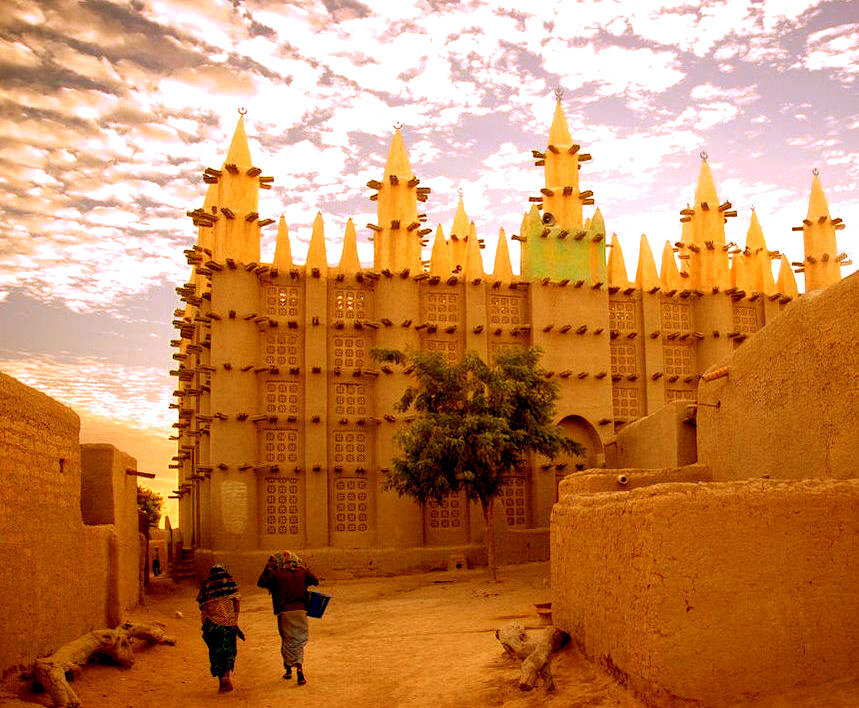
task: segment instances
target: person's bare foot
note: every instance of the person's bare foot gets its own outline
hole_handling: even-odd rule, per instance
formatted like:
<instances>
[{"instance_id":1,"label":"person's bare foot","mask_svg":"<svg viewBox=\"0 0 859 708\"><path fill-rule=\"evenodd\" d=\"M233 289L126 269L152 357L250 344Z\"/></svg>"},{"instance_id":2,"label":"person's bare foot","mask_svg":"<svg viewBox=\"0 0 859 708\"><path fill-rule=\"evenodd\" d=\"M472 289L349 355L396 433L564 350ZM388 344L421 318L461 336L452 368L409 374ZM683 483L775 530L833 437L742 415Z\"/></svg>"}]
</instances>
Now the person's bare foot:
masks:
<instances>
[{"instance_id":1,"label":"person's bare foot","mask_svg":"<svg viewBox=\"0 0 859 708\"><path fill-rule=\"evenodd\" d=\"M233 686L231 681L230 672L227 672L224 676L220 677L219 681L220 683L219 688L219 692L228 692L233 690Z\"/></svg>"}]
</instances>

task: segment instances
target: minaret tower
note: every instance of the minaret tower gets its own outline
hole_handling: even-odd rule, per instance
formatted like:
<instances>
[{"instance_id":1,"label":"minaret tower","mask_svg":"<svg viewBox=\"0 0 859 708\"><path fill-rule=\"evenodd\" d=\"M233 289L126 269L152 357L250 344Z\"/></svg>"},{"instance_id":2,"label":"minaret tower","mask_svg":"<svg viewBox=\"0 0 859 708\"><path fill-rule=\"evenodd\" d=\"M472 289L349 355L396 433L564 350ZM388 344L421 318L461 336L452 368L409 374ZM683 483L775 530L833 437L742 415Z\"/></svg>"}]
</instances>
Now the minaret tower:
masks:
<instances>
[{"instance_id":1,"label":"minaret tower","mask_svg":"<svg viewBox=\"0 0 859 708\"><path fill-rule=\"evenodd\" d=\"M242 112L239 119L223 166L220 170L207 168L204 173L204 181L212 185L203 208L189 212L197 225L211 227L211 244L212 256L217 262L229 258L246 263L260 261L260 226L272 221L259 222L259 188L271 188L271 177L260 177L261 170L252 164Z\"/></svg>"},{"instance_id":2,"label":"minaret tower","mask_svg":"<svg viewBox=\"0 0 859 708\"><path fill-rule=\"evenodd\" d=\"M552 216L556 225L569 230L582 228L582 204L592 204L592 192L580 193L579 188L579 163L592 159L588 153L580 153L580 146L573 143L561 103L561 94L559 90L556 94L557 100L546 151L542 155L545 171L545 186L541 190L543 197L543 212ZM540 152L533 151L534 157L540 157Z\"/></svg>"},{"instance_id":3,"label":"minaret tower","mask_svg":"<svg viewBox=\"0 0 859 708\"><path fill-rule=\"evenodd\" d=\"M418 186L420 180L413 174L400 130L398 125L393 136L382 181L372 180L366 184L378 192L369 198L377 203L378 224L368 224L368 228L374 231L374 269L380 272L400 272L409 271L416 274L422 270L421 251L423 237L432 230L419 228L427 216L418 213L417 202L425 202L431 189Z\"/></svg>"},{"instance_id":4,"label":"minaret tower","mask_svg":"<svg viewBox=\"0 0 859 708\"><path fill-rule=\"evenodd\" d=\"M730 289L730 272L724 226L726 219L737 215L729 201L720 204L706 152L701 152L702 161L693 205L680 211L684 227L681 241L677 244L680 251L679 258L687 263L683 270L690 278L689 289L703 293Z\"/></svg>"},{"instance_id":5,"label":"minaret tower","mask_svg":"<svg viewBox=\"0 0 859 708\"><path fill-rule=\"evenodd\" d=\"M518 238L522 245L522 275L526 280L546 277L588 284L603 283L605 266L605 228L600 219L597 225L583 223L582 206L594 204L593 191L580 191L578 173L582 162L592 159L590 154L580 152L580 145L573 143L561 103L562 92L556 90L557 99L546 151L532 150L536 166L544 166L544 186L540 191L541 195L529 198L537 208L542 209L542 216L534 207L523 221L522 232ZM593 263L600 262L599 268L594 268Z\"/></svg>"},{"instance_id":6,"label":"minaret tower","mask_svg":"<svg viewBox=\"0 0 859 708\"><path fill-rule=\"evenodd\" d=\"M805 257L803 262L797 265L804 270L806 292L827 287L841 280L840 270L841 262L845 257L837 255L836 231L845 228L841 218L831 219L829 212L828 203L819 178L817 169L814 169L807 214L802 226L794 227L793 231L803 231L804 253Z\"/></svg>"}]
</instances>

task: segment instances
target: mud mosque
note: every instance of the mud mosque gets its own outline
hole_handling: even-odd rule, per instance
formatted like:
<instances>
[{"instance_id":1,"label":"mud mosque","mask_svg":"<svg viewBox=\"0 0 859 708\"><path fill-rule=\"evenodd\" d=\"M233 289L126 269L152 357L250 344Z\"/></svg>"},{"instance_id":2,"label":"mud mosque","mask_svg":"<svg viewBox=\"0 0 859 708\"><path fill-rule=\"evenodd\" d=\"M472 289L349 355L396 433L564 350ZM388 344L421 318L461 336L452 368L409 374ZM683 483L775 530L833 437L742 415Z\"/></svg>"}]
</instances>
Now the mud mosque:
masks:
<instances>
[{"instance_id":1,"label":"mud mosque","mask_svg":"<svg viewBox=\"0 0 859 708\"><path fill-rule=\"evenodd\" d=\"M348 221L336 266L329 264L321 213L316 216L305 264L294 263L286 223L280 218L273 262L261 261L260 228L275 222L259 216L259 189L270 189L274 180L253 164L241 117L222 166L203 171L208 190L202 206L188 213L197 229L197 244L185 252L193 274L177 291L184 305L175 311L176 423L179 524L188 546L229 559L236 572L256 567L270 548L305 548L319 565L369 572L444 565L452 557L475 564L481 562L482 516L461 497L423 507L382 488L383 474L394 454L393 432L409 422L392 409L409 380L409 370L375 363L368 352L375 347L439 352L452 361L472 349L486 359L507 348L540 346L545 374L558 382L557 421L588 450L583 458L536 460L508 480L500 503L507 562L547 558L550 515L561 479L576 470L617 465L614 437L627 425L675 401L694 402L701 375L774 318L798 293L789 257L767 249L759 220L753 211L744 249L726 241L725 223L738 213L720 197L704 153L693 201L680 212L680 239L664 244L658 270L648 240L642 235L634 280L629 280L619 240L607 231L600 209L584 220L582 207L596 203L593 191L580 184L580 168L592 158L572 138L559 99L545 149L531 151L545 178L514 236L521 250L521 273L513 273L505 232L500 232L494 266L487 272L481 257L482 242L461 200L449 231L428 228L425 207L430 191L412 171L402 135L395 131L383 175L367 184L379 218L367 226L375 253L371 267L358 262L355 225ZM792 265L803 272L809 292L838 282L846 255L837 253L836 234L845 224L830 215L820 179L814 174L806 216L795 229L804 232L804 259ZM771 261L779 260L778 277L773 279Z\"/></svg>"}]
</instances>

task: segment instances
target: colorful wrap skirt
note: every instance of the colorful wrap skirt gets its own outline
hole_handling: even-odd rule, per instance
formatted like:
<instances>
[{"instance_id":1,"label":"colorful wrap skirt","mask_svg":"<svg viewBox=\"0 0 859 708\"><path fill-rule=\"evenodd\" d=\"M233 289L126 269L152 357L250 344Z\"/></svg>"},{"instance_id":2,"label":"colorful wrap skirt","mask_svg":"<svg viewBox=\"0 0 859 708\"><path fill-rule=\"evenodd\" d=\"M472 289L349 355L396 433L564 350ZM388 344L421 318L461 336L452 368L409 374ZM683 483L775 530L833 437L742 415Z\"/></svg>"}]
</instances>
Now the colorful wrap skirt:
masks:
<instances>
[{"instance_id":1,"label":"colorful wrap skirt","mask_svg":"<svg viewBox=\"0 0 859 708\"><path fill-rule=\"evenodd\" d=\"M207 618L202 627L202 636L208 648L211 674L215 677L221 677L234 668L237 651L237 636L241 636L241 632L237 626L225 626L217 624Z\"/></svg>"}]
</instances>

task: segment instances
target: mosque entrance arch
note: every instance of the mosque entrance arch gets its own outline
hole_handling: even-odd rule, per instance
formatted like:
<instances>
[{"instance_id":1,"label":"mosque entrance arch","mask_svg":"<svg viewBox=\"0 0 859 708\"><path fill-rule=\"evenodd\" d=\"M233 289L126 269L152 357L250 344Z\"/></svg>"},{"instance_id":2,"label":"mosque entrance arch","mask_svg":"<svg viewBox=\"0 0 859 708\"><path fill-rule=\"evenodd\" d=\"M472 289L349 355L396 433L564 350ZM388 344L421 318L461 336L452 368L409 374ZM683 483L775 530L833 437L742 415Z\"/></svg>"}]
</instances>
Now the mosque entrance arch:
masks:
<instances>
[{"instance_id":1,"label":"mosque entrance arch","mask_svg":"<svg viewBox=\"0 0 859 708\"><path fill-rule=\"evenodd\" d=\"M581 455L562 454L555 458L554 463L556 467L556 482L560 482L563 477L573 472L594 467L602 467L605 462L605 454L603 444L596 429L583 417L576 415L571 415L562 419L558 424L568 437L585 447L585 452Z\"/></svg>"}]
</instances>

